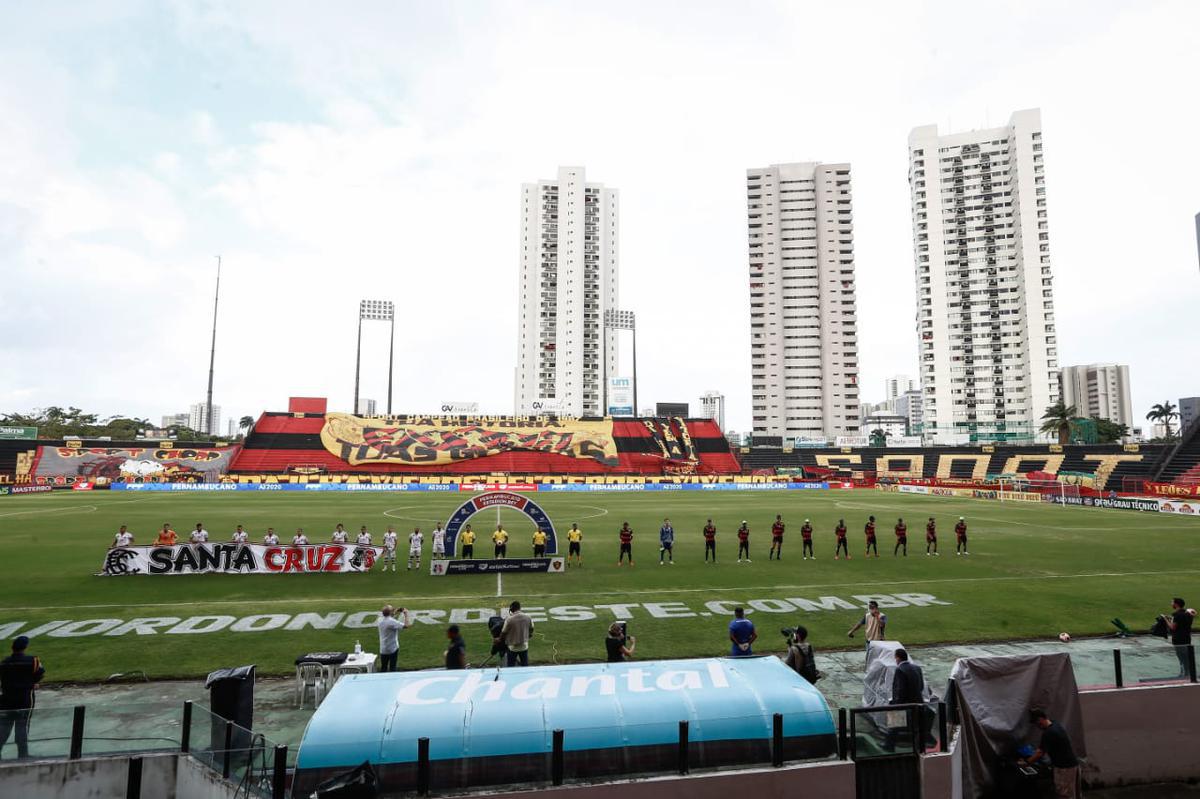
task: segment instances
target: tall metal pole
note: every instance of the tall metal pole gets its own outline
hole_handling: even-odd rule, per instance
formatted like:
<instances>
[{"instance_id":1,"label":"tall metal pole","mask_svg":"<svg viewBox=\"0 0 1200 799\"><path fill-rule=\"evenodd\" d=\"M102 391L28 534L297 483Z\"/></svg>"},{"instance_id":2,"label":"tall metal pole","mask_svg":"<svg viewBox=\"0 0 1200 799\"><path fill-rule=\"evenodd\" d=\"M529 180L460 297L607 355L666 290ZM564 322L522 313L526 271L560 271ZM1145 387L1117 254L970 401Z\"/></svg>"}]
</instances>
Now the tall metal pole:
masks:
<instances>
[{"instance_id":1,"label":"tall metal pole","mask_svg":"<svg viewBox=\"0 0 1200 799\"><path fill-rule=\"evenodd\" d=\"M361 359L361 341L362 319L362 310L360 306L358 325L356 355L356 366L354 392L352 413L358 415Z\"/></svg>"},{"instance_id":2,"label":"tall metal pole","mask_svg":"<svg viewBox=\"0 0 1200 799\"><path fill-rule=\"evenodd\" d=\"M213 429L213 393L215 358L215 343L216 339L221 265L221 255L216 256L217 264L217 272L214 296L214 305L212 334L210 354L210 365L207 388L205 421L206 433L214 436Z\"/></svg>"},{"instance_id":3,"label":"tall metal pole","mask_svg":"<svg viewBox=\"0 0 1200 799\"><path fill-rule=\"evenodd\" d=\"M601 400L600 416L603 418L609 416L607 401L608 375L607 366L607 336L608 328L607 323L607 311L602 315L601 330Z\"/></svg>"},{"instance_id":4,"label":"tall metal pole","mask_svg":"<svg viewBox=\"0 0 1200 799\"><path fill-rule=\"evenodd\" d=\"M393 377L394 355L394 305L391 316L389 355L388 388L387 401L387 414L390 418L392 412Z\"/></svg>"},{"instance_id":5,"label":"tall metal pole","mask_svg":"<svg viewBox=\"0 0 1200 799\"><path fill-rule=\"evenodd\" d=\"M640 415L640 409L638 406L638 388L637 365L636 328L636 322L632 326L633 335L632 342L633 347L632 352L633 380L634 378L633 395L633 403L634 405L633 412L635 416Z\"/></svg>"}]
</instances>

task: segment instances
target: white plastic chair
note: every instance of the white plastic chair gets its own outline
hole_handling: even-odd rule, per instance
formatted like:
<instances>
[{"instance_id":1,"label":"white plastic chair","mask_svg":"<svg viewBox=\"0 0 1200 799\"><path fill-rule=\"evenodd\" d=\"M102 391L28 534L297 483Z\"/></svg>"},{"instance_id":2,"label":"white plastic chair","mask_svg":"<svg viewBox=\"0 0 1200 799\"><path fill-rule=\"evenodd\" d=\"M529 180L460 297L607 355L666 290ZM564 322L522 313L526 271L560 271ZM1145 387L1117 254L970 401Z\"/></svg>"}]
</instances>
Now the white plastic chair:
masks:
<instances>
[{"instance_id":1,"label":"white plastic chair","mask_svg":"<svg viewBox=\"0 0 1200 799\"><path fill-rule=\"evenodd\" d=\"M298 707L303 708L307 691L311 688L313 693L314 707L319 706L327 690L325 670L324 665L317 663L302 663L297 666L296 674L298 699Z\"/></svg>"}]
</instances>

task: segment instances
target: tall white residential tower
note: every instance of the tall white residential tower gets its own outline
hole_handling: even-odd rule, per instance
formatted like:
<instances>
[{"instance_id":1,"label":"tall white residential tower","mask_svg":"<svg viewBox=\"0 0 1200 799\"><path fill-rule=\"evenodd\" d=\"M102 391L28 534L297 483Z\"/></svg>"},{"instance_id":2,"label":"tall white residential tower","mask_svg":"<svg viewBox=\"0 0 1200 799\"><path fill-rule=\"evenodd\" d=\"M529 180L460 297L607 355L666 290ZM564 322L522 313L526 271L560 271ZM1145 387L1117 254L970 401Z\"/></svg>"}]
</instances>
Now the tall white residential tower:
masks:
<instances>
[{"instance_id":1,"label":"tall white residential tower","mask_svg":"<svg viewBox=\"0 0 1200 799\"><path fill-rule=\"evenodd\" d=\"M1061 395L1065 405L1076 407L1078 415L1086 418L1094 416L1131 427L1134 427L1128 366L1116 364L1092 364L1062 367L1060 377Z\"/></svg>"},{"instance_id":2,"label":"tall white residential tower","mask_svg":"<svg viewBox=\"0 0 1200 799\"><path fill-rule=\"evenodd\" d=\"M859 396L851 180L849 164L792 163L747 170L753 431L755 436L822 438L859 432Z\"/></svg>"},{"instance_id":3,"label":"tall white residential tower","mask_svg":"<svg viewBox=\"0 0 1200 799\"><path fill-rule=\"evenodd\" d=\"M1040 110L1015 111L1006 127L940 135L936 126L915 127L909 137L910 181L917 302L917 327L924 434L937 443L1008 440L1025 441L1037 438L1041 414L1059 398L1055 328Z\"/></svg>"},{"instance_id":4,"label":"tall white residential tower","mask_svg":"<svg viewBox=\"0 0 1200 799\"><path fill-rule=\"evenodd\" d=\"M603 330L604 310L617 309L618 285L618 191L586 180L584 167L559 167L557 179L522 185L522 210L519 345L515 392L517 414L529 414L551 409L565 415L602 415L603 381L617 373L616 332Z\"/></svg>"}]
</instances>

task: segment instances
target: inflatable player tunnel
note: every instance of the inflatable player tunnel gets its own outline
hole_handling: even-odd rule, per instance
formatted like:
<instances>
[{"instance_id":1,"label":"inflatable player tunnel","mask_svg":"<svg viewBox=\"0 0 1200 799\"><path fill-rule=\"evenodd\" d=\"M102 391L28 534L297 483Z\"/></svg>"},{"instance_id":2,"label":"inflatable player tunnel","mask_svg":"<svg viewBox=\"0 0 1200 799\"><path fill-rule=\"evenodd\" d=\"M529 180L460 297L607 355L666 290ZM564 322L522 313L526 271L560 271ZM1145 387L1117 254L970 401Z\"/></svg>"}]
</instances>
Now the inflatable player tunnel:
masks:
<instances>
[{"instance_id":1,"label":"inflatable player tunnel","mask_svg":"<svg viewBox=\"0 0 1200 799\"><path fill-rule=\"evenodd\" d=\"M307 727L298 752L293 794L306 797L319 783L369 760L379 777L382 793L416 790L418 738L429 738L430 788L443 790L489 785L548 782L554 730L564 730L564 771L567 779L598 778L671 771L677 766L680 721L689 721L690 764L696 768L769 763L774 713L783 714L784 757L789 760L829 757L836 751L836 732L832 713L821 693L775 657L729 658L356 675L341 679L320 706Z\"/></svg>"}]
</instances>

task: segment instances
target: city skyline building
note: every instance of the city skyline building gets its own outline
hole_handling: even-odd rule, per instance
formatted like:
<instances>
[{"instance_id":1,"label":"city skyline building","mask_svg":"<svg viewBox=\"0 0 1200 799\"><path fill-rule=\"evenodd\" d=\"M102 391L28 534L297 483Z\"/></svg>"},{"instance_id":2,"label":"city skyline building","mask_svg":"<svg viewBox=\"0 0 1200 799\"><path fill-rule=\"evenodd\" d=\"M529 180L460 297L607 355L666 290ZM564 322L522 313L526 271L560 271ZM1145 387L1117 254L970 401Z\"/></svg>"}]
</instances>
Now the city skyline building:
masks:
<instances>
[{"instance_id":1,"label":"city skyline building","mask_svg":"<svg viewBox=\"0 0 1200 799\"><path fill-rule=\"evenodd\" d=\"M205 401L190 405L188 426L191 430L212 435L219 435L221 428L221 406L214 403L212 407L212 418L213 424L211 430L206 426L207 406Z\"/></svg>"},{"instance_id":2,"label":"city skyline building","mask_svg":"<svg viewBox=\"0 0 1200 799\"><path fill-rule=\"evenodd\" d=\"M1134 423L1130 393L1129 366L1112 364L1092 364L1063 367L1060 373L1060 385L1062 401L1069 407L1074 406L1079 417L1089 418L1094 416L1131 427Z\"/></svg>"},{"instance_id":3,"label":"city skyline building","mask_svg":"<svg viewBox=\"0 0 1200 799\"><path fill-rule=\"evenodd\" d=\"M885 379L885 401L894 400L906 392L914 390L919 387L917 381L909 375L895 375Z\"/></svg>"},{"instance_id":4,"label":"city skyline building","mask_svg":"<svg viewBox=\"0 0 1200 799\"><path fill-rule=\"evenodd\" d=\"M374 399L360 397L355 411L356 415L361 416L372 417L376 415L377 409L377 401Z\"/></svg>"},{"instance_id":5,"label":"city skyline building","mask_svg":"<svg viewBox=\"0 0 1200 799\"><path fill-rule=\"evenodd\" d=\"M913 128L908 141L920 377L923 399L923 430L936 443L1037 440L1042 413L1059 398L1056 337L1040 110L1015 111L1006 126L941 135L936 125Z\"/></svg>"},{"instance_id":6,"label":"city skyline building","mask_svg":"<svg viewBox=\"0 0 1200 799\"><path fill-rule=\"evenodd\" d=\"M750 308L753 436L784 439L833 437L859 432L859 389L851 176L850 164L805 162L779 164L747 170L747 207Z\"/></svg>"},{"instance_id":7,"label":"city skyline building","mask_svg":"<svg viewBox=\"0 0 1200 799\"><path fill-rule=\"evenodd\" d=\"M604 311L618 309L619 254L618 249L619 196L616 189L586 181L583 166L559 167L556 179L522 184L521 197L520 305L515 398L516 414L532 414L549 404L559 408L559 413L578 416L602 416L605 380L618 374L617 332L604 328Z\"/></svg>"},{"instance_id":8,"label":"city skyline building","mask_svg":"<svg viewBox=\"0 0 1200 799\"><path fill-rule=\"evenodd\" d=\"M726 402L724 394L714 391L708 391L700 397L701 416L715 421L721 430L725 430L725 408Z\"/></svg>"}]
</instances>

